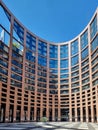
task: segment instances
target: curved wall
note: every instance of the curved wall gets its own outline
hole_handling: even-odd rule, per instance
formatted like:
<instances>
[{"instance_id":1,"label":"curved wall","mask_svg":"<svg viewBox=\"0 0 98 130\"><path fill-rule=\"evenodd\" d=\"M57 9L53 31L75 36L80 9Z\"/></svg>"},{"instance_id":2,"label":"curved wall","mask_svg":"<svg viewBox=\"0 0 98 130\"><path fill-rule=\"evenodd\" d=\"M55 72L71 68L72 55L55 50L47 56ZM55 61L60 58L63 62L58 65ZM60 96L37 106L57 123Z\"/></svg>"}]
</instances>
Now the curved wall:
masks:
<instances>
[{"instance_id":1,"label":"curved wall","mask_svg":"<svg viewBox=\"0 0 98 130\"><path fill-rule=\"evenodd\" d=\"M1 12L0 16L3 16L0 23L0 81L0 118L1 122L26 121L39 121L43 116L47 117L49 121L69 121L94 122L98 122L98 8L91 20L87 26L77 37L70 41L63 43L51 43L44 40L38 37L33 34L22 25L7 8L1 0L0 12Z\"/></svg>"}]
</instances>

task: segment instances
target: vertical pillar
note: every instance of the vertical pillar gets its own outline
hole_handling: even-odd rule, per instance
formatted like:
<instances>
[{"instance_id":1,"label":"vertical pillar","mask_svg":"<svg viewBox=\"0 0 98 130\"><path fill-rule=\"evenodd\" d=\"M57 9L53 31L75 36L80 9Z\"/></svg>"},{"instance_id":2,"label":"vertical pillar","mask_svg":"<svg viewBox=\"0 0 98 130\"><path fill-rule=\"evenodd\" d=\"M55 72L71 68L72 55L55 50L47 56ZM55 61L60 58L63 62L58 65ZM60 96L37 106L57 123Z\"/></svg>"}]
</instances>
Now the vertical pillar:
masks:
<instances>
[{"instance_id":1,"label":"vertical pillar","mask_svg":"<svg viewBox=\"0 0 98 130\"><path fill-rule=\"evenodd\" d=\"M97 122L98 124L98 95L97 97L98 93L98 84L96 87L96 112ZM98 6L97 8L97 35L98 33Z\"/></svg>"},{"instance_id":2,"label":"vertical pillar","mask_svg":"<svg viewBox=\"0 0 98 130\"><path fill-rule=\"evenodd\" d=\"M26 55L25 57L26 49L26 29L24 29L24 44L23 57L23 67L22 80L22 97L21 101L22 99L21 106L21 121L24 121L24 99L25 87L24 89L25 85L25 62L26 58L25 60Z\"/></svg>"},{"instance_id":3,"label":"vertical pillar","mask_svg":"<svg viewBox=\"0 0 98 130\"><path fill-rule=\"evenodd\" d=\"M81 49L80 36L78 42L79 40L79 76L80 80L79 78L80 83L79 81L80 85L80 121L83 122L83 112L82 99L82 81L81 72L82 74L81 69Z\"/></svg>"},{"instance_id":4,"label":"vertical pillar","mask_svg":"<svg viewBox=\"0 0 98 130\"><path fill-rule=\"evenodd\" d=\"M91 102L91 122L94 122L94 116L93 107L93 103L92 90L92 70L91 66L92 68L91 61L91 49L90 36L90 24L88 27L88 44L89 58L89 72L90 84L90 88Z\"/></svg>"},{"instance_id":5,"label":"vertical pillar","mask_svg":"<svg viewBox=\"0 0 98 130\"><path fill-rule=\"evenodd\" d=\"M28 121L30 121L30 114L31 104L30 106L31 102L31 93L32 92L28 91L28 114L27 112L28 116Z\"/></svg>"},{"instance_id":6,"label":"vertical pillar","mask_svg":"<svg viewBox=\"0 0 98 130\"><path fill-rule=\"evenodd\" d=\"M61 115L60 102L60 45L58 45L58 121L62 120L61 119Z\"/></svg>"},{"instance_id":7,"label":"vertical pillar","mask_svg":"<svg viewBox=\"0 0 98 130\"><path fill-rule=\"evenodd\" d=\"M10 38L9 51L9 57L8 70L8 77L7 90L6 104L5 113L5 122L8 122L9 120L9 108L10 104L9 100L10 92L10 87L11 73L11 63L12 49L12 44L13 30L13 24L14 20L13 16L11 16L11 20L10 31Z\"/></svg>"},{"instance_id":8,"label":"vertical pillar","mask_svg":"<svg viewBox=\"0 0 98 130\"><path fill-rule=\"evenodd\" d=\"M16 117L17 105L17 87L15 87L15 91L14 100L14 115L13 113L14 118L13 121L15 122L16 121Z\"/></svg>"},{"instance_id":9,"label":"vertical pillar","mask_svg":"<svg viewBox=\"0 0 98 130\"><path fill-rule=\"evenodd\" d=\"M69 52L69 121L72 122L72 108L71 95L72 94L71 89L71 43L69 43L69 50L68 48Z\"/></svg>"},{"instance_id":10,"label":"vertical pillar","mask_svg":"<svg viewBox=\"0 0 98 130\"><path fill-rule=\"evenodd\" d=\"M55 121L55 95L51 95L53 96L52 99L52 121Z\"/></svg>"},{"instance_id":11,"label":"vertical pillar","mask_svg":"<svg viewBox=\"0 0 98 130\"><path fill-rule=\"evenodd\" d=\"M46 116L49 120L49 44L47 44L47 94L46 101L47 99L46 112Z\"/></svg>"},{"instance_id":12,"label":"vertical pillar","mask_svg":"<svg viewBox=\"0 0 98 130\"><path fill-rule=\"evenodd\" d=\"M0 115L1 113L0 121L2 120L2 116L1 103L1 95L2 91L1 93L2 89L2 83L0 81Z\"/></svg>"},{"instance_id":13,"label":"vertical pillar","mask_svg":"<svg viewBox=\"0 0 98 130\"><path fill-rule=\"evenodd\" d=\"M96 91L95 89L96 93L96 114L97 124L98 122L98 86L96 86Z\"/></svg>"},{"instance_id":14,"label":"vertical pillar","mask_svg":"<svg viewBox=\"0 0 98 130\"><path fill-rule=\"evenodd\" d=\"M85 91L85 95L86 105L86 122L89 122L88 115L88 102L87 95L87 91Z\"/></svg>"},{"instance_id":15,"label":"vertical pillar","mask_svg":"<svg viewBox=\"0 0 98 130\"><path fill-rule=\"evenodd\" d=\"M43 93L41 93L40 106L40 120L43 116Z\"/></svg>"},{"instance_id":16,"label":"vertical pillar","mask_svg":"<svg viewBox=\"0 0 98 130\"><path fill-rule=\"evenodd\" d=\"M2 87L2 83L0 81L0 111L1 109L1 97Z\"/></svg>"},{"instance_id":17,"label":"vertical pillar","mask_svg":"<svg viewBox=\"0 0 98 130\"><path fill-rule=\"evenodd\" d=\"M38 75L37 77L38 65L38 37L36 40L36 56L35 69L35 89L34 102L34 121L36 121L37 115L37 79Z\"/></svg>"},{"instance_id":18,"label":"vertical pillar","mask_svg":"<svg viewBox=\"0 0 98 130\"><path fill-rule=\"evenodd\" d=\"M75 122L77 122L77 101L76 92L75 95Z\"/></svg>"}]
</instances>

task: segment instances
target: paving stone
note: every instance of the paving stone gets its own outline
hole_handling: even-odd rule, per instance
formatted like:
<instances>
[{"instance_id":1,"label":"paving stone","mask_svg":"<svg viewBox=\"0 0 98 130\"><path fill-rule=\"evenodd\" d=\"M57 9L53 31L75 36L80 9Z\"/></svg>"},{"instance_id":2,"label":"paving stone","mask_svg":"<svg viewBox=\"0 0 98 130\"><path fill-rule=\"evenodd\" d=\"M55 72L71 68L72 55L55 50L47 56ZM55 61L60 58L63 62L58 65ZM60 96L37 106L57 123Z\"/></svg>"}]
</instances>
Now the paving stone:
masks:
<instances>
[{"instance_id":1,"label":"paving stone","mask_svg":"<svg viewBox=\"0 0 98 130\"><path fill-rule=\"evenodd\" d=\"M1 122L0 126L0 130L81 130L79 129L84 130L98 130L98 124L94 123L88 123L74 122L75 123L71 122L45 122L47 123L41 122L29 122L31 123L27 122L29 123L8 123L2 124Z\"/></svg>"}]
</instances>

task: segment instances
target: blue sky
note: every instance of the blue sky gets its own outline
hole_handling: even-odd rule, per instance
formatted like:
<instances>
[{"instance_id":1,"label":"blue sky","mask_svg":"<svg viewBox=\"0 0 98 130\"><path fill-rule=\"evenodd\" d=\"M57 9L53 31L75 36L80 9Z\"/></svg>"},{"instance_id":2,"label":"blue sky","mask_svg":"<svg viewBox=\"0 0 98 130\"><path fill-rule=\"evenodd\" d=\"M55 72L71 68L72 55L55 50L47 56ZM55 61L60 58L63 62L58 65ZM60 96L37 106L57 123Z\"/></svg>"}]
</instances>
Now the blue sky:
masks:
<instances>
[{"instance_id":1,"label":"blue sky","mask_svg":"<svg viewBox=\"0 0 98 130\"><path fill-rule=\"evenodd\" d=\"M85 27L88 23L93 15L98 5L98 0L2 0L11 11L18 19L24 25L32 32L36 34L38 36L48 41L57 42L63 42L68 41L72 39L78 35Z\"/></svg>"}]
</instances>

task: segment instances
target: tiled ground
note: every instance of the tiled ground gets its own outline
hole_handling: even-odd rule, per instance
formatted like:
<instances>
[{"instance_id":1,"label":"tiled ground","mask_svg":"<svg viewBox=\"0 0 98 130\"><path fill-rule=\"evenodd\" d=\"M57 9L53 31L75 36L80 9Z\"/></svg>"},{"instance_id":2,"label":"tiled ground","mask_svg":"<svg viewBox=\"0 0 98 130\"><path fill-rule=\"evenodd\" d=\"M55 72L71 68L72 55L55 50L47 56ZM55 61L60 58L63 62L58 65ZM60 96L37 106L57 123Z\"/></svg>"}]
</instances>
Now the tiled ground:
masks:
<instances>
[{"instance_id":1,"label":"tiled ground","mask_svg":"<svg viewBox=\"0 0 98 130\"><path fill-rule=\"evenodd\" d=\"M43 123L45 122L41 123L43 122L35 122L31 123L33 122L30 122L26 123L0 123L0 130L98 130L98 124L94 123L86 123L74 122L76 123L68 122L49 122Z\"/></svg>"}]
</instances>

